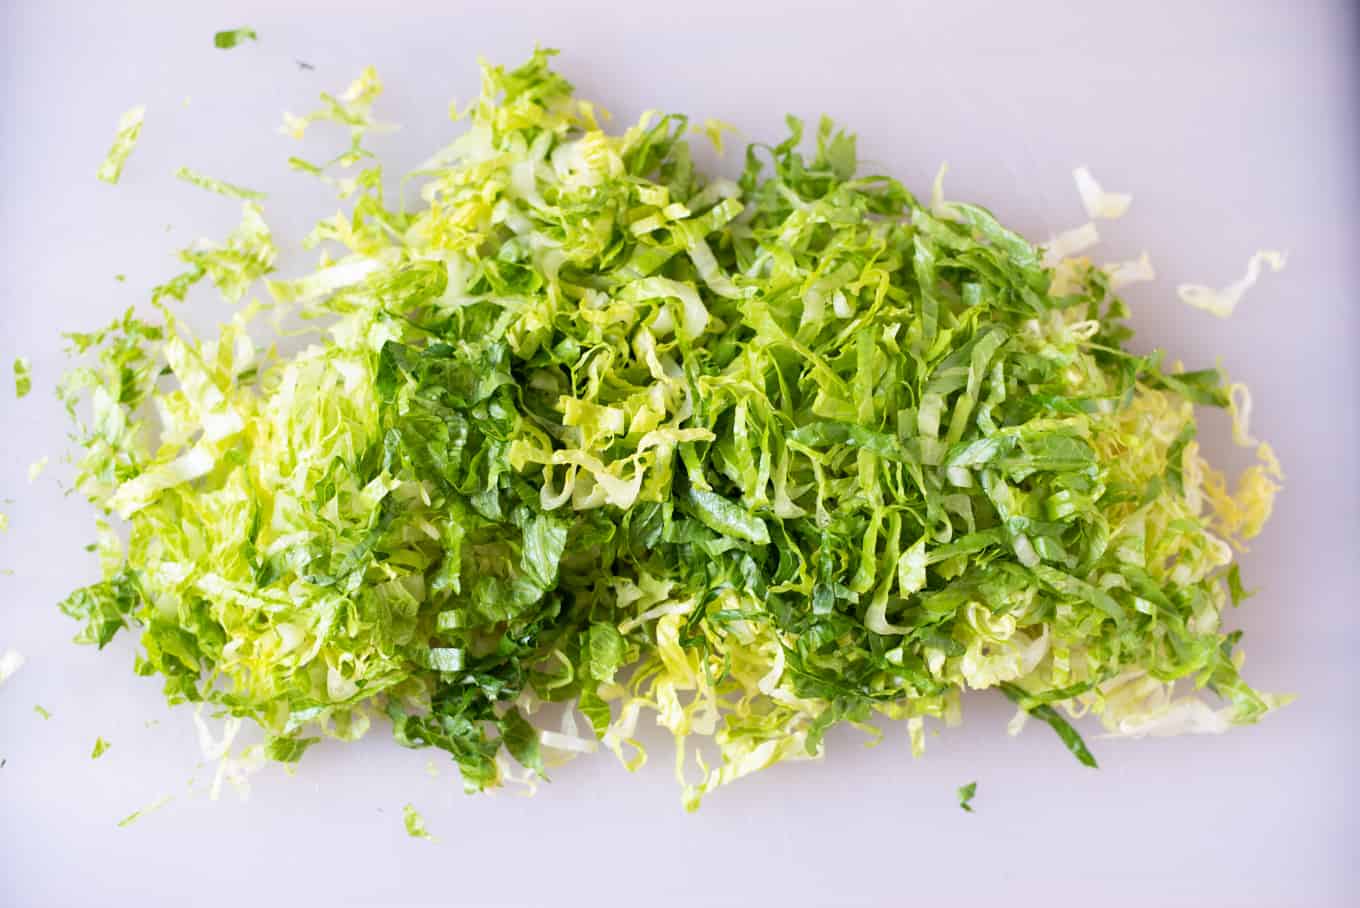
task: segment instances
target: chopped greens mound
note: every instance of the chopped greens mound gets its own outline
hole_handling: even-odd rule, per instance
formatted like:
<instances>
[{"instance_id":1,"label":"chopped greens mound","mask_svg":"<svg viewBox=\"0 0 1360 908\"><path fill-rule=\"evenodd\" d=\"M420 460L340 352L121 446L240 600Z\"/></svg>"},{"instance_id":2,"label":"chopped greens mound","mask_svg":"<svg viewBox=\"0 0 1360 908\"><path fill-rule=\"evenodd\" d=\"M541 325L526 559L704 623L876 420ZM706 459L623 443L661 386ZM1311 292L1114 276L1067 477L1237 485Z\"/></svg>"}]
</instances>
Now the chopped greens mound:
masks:
<instances>
[{"instance_id":1,"label":"chopped greens mound","mask_svg":"<svg viewBox=\"0 0 1360 908\"><path fill-rule=\"evenodd\" d=\"M673 733L685 802L781 760L817 756L830 726L904 718L914 753L924 746L926 720L957 724L962 691L991 689L1047 723L1083 762L1096 763L1067 719L1094 712L1115 735L1216 731L1255 720L1284 701L1250 688L1220 613L1245 595L1232 556L1269 515L1279 467L1265 444L1234 490L1200 456L1194 406L1242 407L1217 370L1184 371L1126 350L1125 304L1111 294L1111 275L1080 258L1057 263L978 206L922 203L893 178L858 175L854 138L822 120L807 153L798 119L779 145L750 145L739 180L708 178L692 162L685 116L647 114L621 134L609 134L540 50L518 70L488 65L465 132L412 176L423 182L414 212L385 199L382 172L363 145L381 85L371 70L316 112L285 119L288 133L328 120L349 130L350 148L330 163L289 162L336 189L347 209L320 222L303 245L324 250L315 272L271 281L276 243L255 200L231 237L182 251L188 270L153 291L154 321L127 313L102 331L68 336L89 364L70 372L59 389L78 427L78 488L127 532L101 522L102 581L72 594L61 607L83 625L78 640L104 646L124 626L141 634L137 673L161 676L170 702L192 701L264 729L259 752L292 763L320 736L353 740L385 715L399 744L446 750L471 792L540 776L556 760L605 745L632 769L646 758L634 731L645 714ZM215 337L194 337L172 307L206 276L234 310ZM305 319L309 340L290 355L250 335L265 315ZM246 300L262 278L271 301Z\"/></svg>"}]
</instances>

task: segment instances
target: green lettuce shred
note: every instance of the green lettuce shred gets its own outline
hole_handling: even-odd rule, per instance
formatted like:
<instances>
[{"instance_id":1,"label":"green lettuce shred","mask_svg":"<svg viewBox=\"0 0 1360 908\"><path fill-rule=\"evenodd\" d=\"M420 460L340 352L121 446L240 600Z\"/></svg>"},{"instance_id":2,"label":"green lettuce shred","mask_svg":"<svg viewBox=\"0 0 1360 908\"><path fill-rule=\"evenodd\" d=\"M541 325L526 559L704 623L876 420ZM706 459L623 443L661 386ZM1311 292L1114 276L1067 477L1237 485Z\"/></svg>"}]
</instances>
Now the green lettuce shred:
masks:
<instances>
[{"instance_id":1,"label":"green lettuce shred","mask_svg":"<svg viewBox=\"0 0 1360 908\"><path fill-rule=\"evenodd\" d=\"M219 49L231 49L247 41L258 41L258 34L253 28L243 27L234 29L218 31L214 35L214 46Z\"/></svg>"},{"instance_id":2,"label":"green lettuce shred","mask_svg":"<svg viewBox=\"0 0 1360 908\"><path fill-rule=\"evenodd\" d=\"M144 105L137 105L121 115L114 141L104 161L99 167L96 176L101 180L110 184L116 184L120 178L127 159L134 147L141 132L146 109Z\"/></svg>"},{"instance_id":3,"label":"green lettuce shred","mask_svg":"<svg viewBox=\"0 0 1360 908\"><path fill-rule=\"evenodd\" d=\"M1233 557L1267 519L1282 473L1268 445L1232 488L1198 448L1195 408L1236 406L1219 370L1187 371L1127 350L1126 306L1086 258L1058 262L974 204L924 205L896 179L860 172L854 137L824 119L810 133L792 116L782 142L748 146L738 179L708 177L693 163L686 116L649 112L621 133L609 133L540 49L519 68L483 65L481 97L460 115L467 128L409 177L420 187L414 206L388 197L382 166L365 146L382 86L372 68L310 115L284 118L290 135L324 122L346 129L350 145L329 163L290 162L336 191L345 207L317 224L303 243L321 254L315 270L275 276L275 243L253 193L232 236L181 251L187 269L154 289L148 313L124 312L100 330L66 335L77 365L58 388L76 428L75 487L99 510L101 579L60 604L81 627L77 640L103 647L123 628L139 635L138 674L160 678L169 703L193 702L262 728L268 757L293 764L319 736L352 741L383 719L400 745L444 750L470 792L539 779L565 757L605 747L633 770L647 758L635 731L647 714L672 733L684 804L776 762L821 756L829 728L902 719L913 754L923 750L928 724L958 725L965 691L993 691L1050 726L1078 761L1096 765L1073 723L1090 712L1115 736L1218 731L1257 720L1286 700L1251 688L1221 611L1246 595ZM233 309L214 334L197 336L174 308L205 276ZM408 804L407 831L425 829Z\"/></svg>"},{"instance_id":4,"label":"green lettuce shred","mask_svg":"<svg viewBox=\"0 0 1360 908\"><path fill-rule=\"evenodd\" d=\"M203 175L186 167L180 167L175 174L176 178L211 192L243 200L262 201L267 198L266 194Z\"/></svg>"},{"instance_id":5,"label":"green lettuce shred","mask_svg":"<svg viewBox=\"0 0 1360 908\"><path fill-rule=\"evenodd\" d=\"M413 838L432 839L432 835L427 831L424 819L413 805L408 803L403 808L403 822L408 836Z\"/></svg>"},{"instance_id":6,"label":"green lettuce shred","mask_svg":"<svg viewBox=\"0 0 1360 908\"><path fill-rule=\"evenodd\" d=\"M27 357L19 356L13 361L13 369L16 399L21 399L31 392L32 386L31 363Z\"/></svg>"},{"instance_id":7,"label":"green lettuce shred","mask_svg":"<svg viewBox=\"0 0 1360 908\"><path fill-rule=\"evenodd\" d=\"M957 792L959 807L966 812L972 813L974 810L971 803L976 794L977 786L977 782L973 781L957 788Z\"/></svg>"},{"instance_id":8,"label":"green lettuce shred","mask_svg":"<svg viewBox=\"0 0 1360 908\"><path fill-rule=\"evenodd\" d=\"M122 819L116 824L120 829L131 825L146 816L161 809L173 800L173 796L169 795L163 795L147 806L134 811Z\"/></svg>"},{"instance_id":9,"label":"green lettuce shred","mask_svg":"<svg viewBox=\"0 0 1360 908\"><path fill-rule=\"evenodd\" d=\"M107 752L111 744L101 737L97 737L92 750L91 759L97 759Z\"/></svg>"}]
</instances>

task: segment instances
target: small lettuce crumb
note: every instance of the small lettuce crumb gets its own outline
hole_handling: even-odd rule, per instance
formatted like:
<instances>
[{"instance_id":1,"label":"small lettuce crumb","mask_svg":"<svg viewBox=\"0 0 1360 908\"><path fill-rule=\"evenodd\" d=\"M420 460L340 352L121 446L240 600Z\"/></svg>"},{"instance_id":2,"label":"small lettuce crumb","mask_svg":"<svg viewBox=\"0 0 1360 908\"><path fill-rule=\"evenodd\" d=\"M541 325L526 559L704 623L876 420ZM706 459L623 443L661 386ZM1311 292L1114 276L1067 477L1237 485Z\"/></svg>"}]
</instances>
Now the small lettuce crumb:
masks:
<instances>
[{"instance_id":1,"label":"small lettuce crumb","mask_svg":"<svg viewBox=\"0 0 1360 908\"><path fill-rule=\"evenodd\" d=\"M407 803L403 808L403 821L408 835L414 838L431 839L433 838L426 828L424 819L412 804Z\"/></svg>"},{"instance_id":2,"label":"small lettuce crumb","mask_svg":"<svg viewBox=\"0 0 1360 908\"><path fill-rule=\"evenodd\" d=\"M110 747L110 743L101 737L96 738L91 755L91 759L97 759L107 752Z\"/></svg>"},{"instance_id":3,"label":"small lettuce crumb","mask_svg":"<svg viewBox=\"0 0 1360 908\"><path fill-rule=\"evenodd\" d=\"M132 812L117 823L117 827L122 828L129 826L144 817L160 809L173 800L173 796L169 795L164 795L145 807Z\"/></svg>"},{"instance_id":4,"label":"small lettuce crumb","mask_svg":"<svg viewBox=\"0 0 1360 908\"><path fill-rule=\"evenodd\" d=\"M258 41L258 34L253 28L244 27L219 31L214 34L214 46L219 49L231 49L246 41Z\"/></svg>"},{"instance_id":5,"label":"small lettuce crumb","mask_svg":"<svg viewBox=\"0 0 1360 908\"><path fill-rule=\"evenodd\" d=\"M1177 288L1178 295L1184 303L1208 312L1220 318L1231 316L1247 291L1258 282L1263 266L1276 273L1285 267L1287 257L1285 253L1277 250L1260 250L1249 259L1246 273L1242 278L1221 289L1217 289L1195 284L1182 284Z\"/></svg>"},{"instance_id":6,"label":"small lettuce crumb","mask_svg":"<svg viewBox=\"0 0 1360 908\"><path fill-rule=\"evenodd\" d=\"M13 365L16 399L23 399L32 389L31 363L27 357L20 356L15 359Z\"/></svg>"},{"instance_id":7,"label":"small lettuce crumb","mask_svg":"<svg viewBox=\"0 0 1360 908\"><path fill-rule=\"evenodd\" d=\"M35 482L41 475L49 462L49 456L43 456L29 466L28 471L28 479L29 483Z\"/></svg>"},{"instance_id":8,"label":"small lettuce crumb","mask_svg":"<svg viewBox=\"0 0 1360 908\"><path fill-rule=\"evenodd\" d=\"M976 793L977 783L978 782L974 781L957 788L958 801L960 808L969 813L973 812L973 808L970 804Z\"/></svg>"}]
</instances>

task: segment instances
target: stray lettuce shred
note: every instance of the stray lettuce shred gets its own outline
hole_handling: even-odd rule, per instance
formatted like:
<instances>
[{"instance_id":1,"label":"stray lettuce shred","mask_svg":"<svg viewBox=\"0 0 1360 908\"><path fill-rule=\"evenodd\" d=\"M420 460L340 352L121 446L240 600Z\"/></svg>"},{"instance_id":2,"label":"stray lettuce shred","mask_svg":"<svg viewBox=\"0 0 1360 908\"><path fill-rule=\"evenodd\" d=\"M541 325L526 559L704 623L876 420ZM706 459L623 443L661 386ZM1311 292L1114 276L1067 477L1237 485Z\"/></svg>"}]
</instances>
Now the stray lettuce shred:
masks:
<instances>
[{"instance_id":1,"label":"stray lettuce shred","mask_svg":"<svg viewBox=\"0 0 1360 908\"><path fill-rule=\"evenodd\" d=\"M1077 188L1088 217L1092 219L1118 219L1127 212L1133 201L1131 194L1106 192L1087 167L1082 166L1074 170L1073 175Z\"/></svg>"},{"instance_id":2,"label":"stray lettuce shred","mask_svg":"<svg viewBox=\"0 0 1360 908\"><path fill-rule=\"evenodd\" d=\"M403 822L407 833L411 838L433 839L432 835L427 831L424 819L414 806L408 803L403 808Z\"/></svg>"},{"instance_id":3,"label":"stray lettuce shred","mask_svg":"<svg viewBox=\"0 0 1360 908\"><path fill-rule=\"evenodd\" d=\"M1262 250L1255 253L1248 262L1246 274L1240 279L1220 290L1194 284L1181 284L1177 291L1181 300L1188 305L1207 311L1220 318L1226 318L1232 315L1246 291L1258 282L1263 265L1275 273L1282 270L1286 263L1286 253L1273 250Z\"/></svg>"},{"instance_id":4,"label":"stray lettuce shred","mask_svg":"<svg viewBox=\"0 0 1360 908\"><path fill-rule=\"evenodd\" d=\"M218 758L246 719L265 736L233 764L232 779L266 757L293 763L318 736L353 741L383 719L400 745L444 750L471 792L536 779L562 758L606 748L632 770L647 759L636 731L645 716L672 732L684 804L780 761L819 757L831 727L901 719L913 754L923 751L928 725L958 725L965 691L993 691L1018 705L1011 731L1038 717L1083 764L1096 765L1073 723L1089 712L1116 736L1218 731L1258 720L1285 700L1250 687L1222 612L1244 592L1234 557L1267 519L1282 473L1267 444L1234 487L1201 456L1195 407L1229 408L1247 435L1243 403L1218 370L1168 367L1161 352L1133 354L1117 285L1150 272L1139 263L1101 268L1071 254L1094 239L1094 226L1062 241L1066 249L1036 247L976 205L944 200L940 181L928 206L893 178L859 172L855 138L824 119L811 131L791 116L783 141L748 146L737 179L705 176L692 161L685 116L652 112L612 134L539 50L519 69L483 65L481 97L459 115L467 128L408 178L420 186L414 206L389 198L382 167L365 145L382 85L371 68L313 113L284 119L290 135L322 122L346 129L350 145L329 163L290 162L343 200L303 241L320 259L311 272L277 275L273 237L255 200L231 237L181 251L186 270L155 289L146 316L128 310L99 331L66 335L80 363L60 384L79 446L75 485L99 510L101 581L73 592L60 607L81 625L77 640L103 647L123 628L140 635L136 672L161 679L167 699L229 717ZM174 307L205 276L233 308L214 335L195 335ZM1093 218L1123 212L1086 174L1083 192Z\"/></svg>"},{"instance_id":5,"label":"stray lettuce shred","mask_svg":"<svg viewBox=\"0 0 1360 908\"><path fill-rule=\"evenodd\" d=\"M161 809L174 799L172 795L163 795L147 806L134 811L122 819L116 824L120 829L131 825L146 816Z\"/></svg>"},{"instance_id":6,"label":"stray lettuce shred","mask_svg":"<svg viewBox=\"0 0 1360 908\"><path fill-rule=\"evenodd\" d=\"M262 201L267 198L266 194L209 177L192 170L187 167L181 167L174 173L177 178L211 192L243 200Z\"/></svg>"},{"instance_id":7,"label":"stray lettuce shred","mask_svg":"<svg viewBox=\"0 0 1360 908\"><path fill-rule=\"evenodd\" d=\"M13 370L16 399L22 399L32 390L31 364L27 357L19 356L13 361Z\"/></svg>"},{"instance_id":8,"label":"stray lettuce shred","mask_svg":"<svg viewBox=\"0 0 1360 908\"><path fill-rule=\"evenodd\" d=\"M101 737L97 737L91 753L91 759L97 759L107 752L110 747L110 743Z\"/></svg>"},{"instance_id":9,"label":"stray lettuce shred","mask_svg":"<svg viewBox=\"0 0 1360 908\"><path fill-rule=\"evenodd\" d=\"M36 481L45 470L50 458L44 455L36 461L29 465L27 473L30 484Z\"/></svg>"},{"instance_id":10,"label":"stray lettuce shred","mask_svg":"<svg viewBox=\"0 0 1360 908\"><path fill-rule=\"evenodd\" d=\"M973 813L974 809L971 804L973 798L975 797L977 788L977 782L973 781L958 788L957 792L959 807L966 812Z\"/></svg>"},{"instance_id":11,"label":"stray lettuce shred","mask_svg":"<svg viewBox=\"0 0 1360 908\"><path fill-rule=\"evenodd\" d=\"M234 29L218 31L214 35L214 46L219 49L231 49L246 41L258 41L258 34L253 28L243 27Z\"/></svg>"},{"instance_id":12,"label":"stray lettuce shred","mask_svg":"<svg viewBox=\"0 0 1360 908\"><path fill-rule=\"evenodd\" d=\"M138 104L121 115L114 141L105 159L96 172L98 179L110 184L115 184L119 181L124 166L139 137L144 119L146 107Z\"/></svg>"}]
</instances>

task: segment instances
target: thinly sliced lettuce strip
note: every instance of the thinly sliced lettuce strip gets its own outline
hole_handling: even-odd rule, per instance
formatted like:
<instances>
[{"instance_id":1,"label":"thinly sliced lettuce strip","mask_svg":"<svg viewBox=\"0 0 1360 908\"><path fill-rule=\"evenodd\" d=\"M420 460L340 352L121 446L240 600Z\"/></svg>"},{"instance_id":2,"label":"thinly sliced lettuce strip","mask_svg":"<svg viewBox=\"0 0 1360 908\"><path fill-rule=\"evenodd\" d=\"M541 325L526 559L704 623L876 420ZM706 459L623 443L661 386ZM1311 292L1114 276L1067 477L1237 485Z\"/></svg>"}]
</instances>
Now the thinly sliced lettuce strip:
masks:
<instances>
[{"instance_id":1,"label":"thinly sliced lettuce strip","mask_svg":"<svg viewBox=\"0 0 1360 908\"><path fill-rule=\"evenodd\" d=\"M267 197L264 193L242 187L204 175L187 167L180 167L175 174L176 178L211 192L243 200L254 201L262 201Z\"/></svg>"},{"instance_id":2,"label":"thinly sliced lettuce strip","mask_svg":"<svg viewBox=\"0 0 1360 908\"><path fill-rule=\"evenodd\" d=\"M959 787L957 791L958 801L960 808L966 812L973 813L973 808L971 803L976 794L977 782L971 782Z\"/></svg>"},{"instance_id":3,"label":"thinly sliced lettuce strip","mask_svg":"<svg viewBox=\"0 0 1360 908\"><path fill-rule=\"evenodd\" d=\"M1073 176L1084 207L1089 218L1118 219L1126 213L1132 202L1132 196L1124 193L1111 193L1104 190L1091 173L1089 169L1083 166L1073 170Z\"/></svg>"},{"instance_id":4,"label":"thinly sliced lettuce strip","mask_svg":"<svg viewBox=\"0 0 1360 908\"><path fill-rule=\"evenodd\" d=\"M247 27L219 31L214 34L214 46L219 49L231 49L247 41L258 41L258 35L255 29Z\"/></svg>"},{"instance_id":5,"label":"thinly sliced lettuce strip","mask_svg":"<svg viewBox=\"0 0 1360 908\"><path fill-rule=\"evenodd\" d=\"M1101 269L1076 256L1098 238L1092 224L1038 249L981 208L935 195L928 207L892 178L858 175L854 139L823 120L805 152L802 122L777 146L751 145L739 180L707 179L691 162L686 117L652 113L612 135L539 51L517 70L488 65L464 132L420 167L414 210L388 203L381 168L363 146L381 84L371 70L287 130L328 122L349 130L350 148L327 165L294 164L333 186L345 205L305 240L326 250L314 272L273 277L275 243L254 200L229 239L184 250L189 270L156 288L152 319L128 312L100 331L67 336L83 364L59 388L77 427L76 488L128 531L100 524L101 581L72 594L61 607L81 623L80 640L102 646L124 627L141 634L137 672L162 678L167 698L227 718L221 737L203 732L221 777L233 782L268 759L294 764L317 738L355 739L384 717L401 745L445 750L471 792L517 782L530 790L557 761L602 747L633 769L645 762L638 723L652 720L671 732L684 804L780 761L820 757L830 727L902 719L913 754L923 750L930 724L957 725L964 691L992 690L1050 726L1081 761L1096 764L1069 719L1094 712L1114 735L1218 730L1258 719L1283 701L1249 687L1220 614L1242 594L1233 555L1268 517L1281 473L1267 445L1233 491L1196 443L1196 405L1231 408L1239 440L1248 441L1249 397L1214 370L1187 372L1126 350L1125 306L1111 288L1151 274L1147 261ZM172 309L205 275L235 310L214 335L195 336ZM278 353L262 313L307 325L291 356ZM1110 217L1127 205L1084 182L1091 217ZM263 744L234 743L246 720L263 730Z\"/></svg>"},{"instance_id":6,"label":"thinly sliced lettuce strip","mask_svg":"<svg viewBox=\"0 0 1360 908\"><path fill-rule=\"evenodd\" d=\"M1264 266L1275 272L1282 270L1287 262L1285 253L1274 250L1260 250L1249 259L1245 276L1220 290L1196 284L1181 284L1177 291L1181 300L1188 305L1201 309L1221 318L1226 318L1232 315L1248 289L1252 288L1259 280Z\"/></svg>"},{"instance_id":7,"label":"thinly sliced lettuce strip","mask_svg":"<svg viewBox=\"0 0 1360 908\"><path fill-rule=\"evenodd\" d=\"M175 799L172 795L162 795L146 806L134 811L120 820L116 825L120 828L130 826L144 817L161 809Z\"/></svg>"},{"instance_id":8,"label":"thinly sliced lettuce strip","mask_svg":"<svg viewBox=\"0 0 1360 908\"><path fill-rule=\"evenodd\" d=\"M96 173L98 179L111 184L116 184L120 178L127 159L131 153L139 137L145 117L146 109L144 105L138 105L125 112L120 116L113 144Z\"/></svg>"},{"instance_id":9,"label":"thinly sliced lettuce strip","mask_svg":"<svg viewBox=\"0 0 1360 908\"><path fill-rule=\"evenodd\" d=\"M21 399L28 395L32 388L32 373L30 360L26 357L21 356L14 359L13 370L16 399Z\"/></svg>"}]
</instances>

